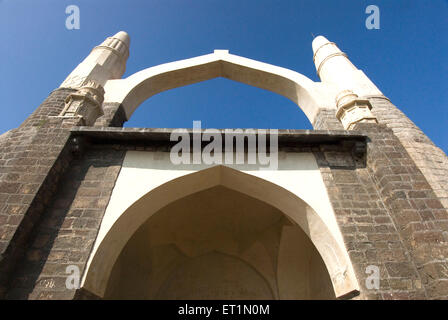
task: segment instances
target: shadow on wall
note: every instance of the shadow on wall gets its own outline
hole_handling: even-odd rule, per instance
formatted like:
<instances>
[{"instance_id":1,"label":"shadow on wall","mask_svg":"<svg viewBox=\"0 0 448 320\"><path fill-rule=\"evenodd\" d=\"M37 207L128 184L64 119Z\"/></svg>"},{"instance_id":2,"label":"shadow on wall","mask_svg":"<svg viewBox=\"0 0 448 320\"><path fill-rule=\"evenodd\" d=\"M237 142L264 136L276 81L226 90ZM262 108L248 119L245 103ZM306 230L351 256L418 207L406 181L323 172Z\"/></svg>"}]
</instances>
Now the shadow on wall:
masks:
<instances>
[{"instance_id":1,"label":"shadow on wall","mask_svg":"<svg viewBox=\"0 0 448 320\"><path fill-rule=\"evenodd\" d=\"M222 186L218 186L181 199L163 208L142 225L129 241L114 265L104 299L317 299L334 299L335 296L329 274L317 250L302 230L291 222L278 210L260 201Z\"/></svg>"},{"instance_id":2,"label":"shadow on wall","mask_svg":"<svg viewBox=\"0 0 448 320\"><path fill-rule=\"evenodd\" d=\"M174 235L173 240L151 243L150 246L164 245L179 240L176 245L185 256L193 257L213 251L223 252L227 254L239 257L249 245L255 241L250 235L258 234L270 228L279 218L265 221L260 213L262 208L256 209L259 204L277 209L277 217L287 216L290 223L277 230L277 238L287 236L291 238L284 244L303 243L306 239L316 247L326 266L336 296L343 296L358 291L358 285L349 259L344 247L339 244L334 235L314 210L302 200L287 190L263 179L222 166L218 166L183 176L172 180L163 184L144 195L118 216L111 215L104 221L91 256L90 262L82 284L83 289L100 297L104 297L114 265L128 242L142 225L152 217L174 217L167 220L173 223L174 228L164 226L145 233L152 237L164 230L161 235ZM185 203L171 213L160 214L161 210L179 201L210 189L217 193L213 196L202 197L191 203L192 214L184 214L187 207ZM233 198L223 202L224 190L228 190L245 198L236 205ZM190 221L194 221L191 235L183 240L182 235ZM278 258L282 251L283 244L279 250L275 249L269 256ZM296 230L301 231L302 239L288 228L291 223ZM216 245L205 250L203 245L196 246L201 240L206 245ZM222 205L217 208L212 204L216 202ZM202 210L197 210L202 204L206 204ZM200 238L196 240L193 235L197 233ZM270 240L268 247L275 247ZM202 239L208 233L210 238ZM235 207L226 207L226 203ZM219 211L221 207L228 210ZM214 208L211 212L206 208ZM205 221L211 221L209 226ZM200 225L206 225L201 230ZM222 225L222 229L216 228Z\"/></svg>"}]
</instances>

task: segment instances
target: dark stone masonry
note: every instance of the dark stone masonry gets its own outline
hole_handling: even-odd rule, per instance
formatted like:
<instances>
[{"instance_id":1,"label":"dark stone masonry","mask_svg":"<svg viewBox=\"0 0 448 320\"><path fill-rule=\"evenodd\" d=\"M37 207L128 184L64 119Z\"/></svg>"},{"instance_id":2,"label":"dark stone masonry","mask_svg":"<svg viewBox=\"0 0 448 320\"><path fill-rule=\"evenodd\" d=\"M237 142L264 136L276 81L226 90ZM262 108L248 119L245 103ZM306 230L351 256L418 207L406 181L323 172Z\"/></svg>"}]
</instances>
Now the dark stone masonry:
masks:
<instances>
[{"instance_id":1,"label":"dark stone masonry","mask_svg":"<svg viewBox=\"0 0 448 320\"><path fill-rule=\"evenodd\" d=\"M447 267L446 257L448 253L447 239L448 216L446 211L421 172L417 167L392 131L383 125L359 124L355 129L368 135L369 139L366 156L367 166L354 169L333 167L325 158L325 151L317 156L325 183L351 259L362 287L365 283L367 265L381 265L381 289L376 291L362 289L361 296L370 299L448 299L448 278L444 271Z\"/></svg>"},{"instance_id":2,"label":"dark stone masonry","mask_svg":"<svg viewBox=\"0 0 448 320\"><path fill-rule=\"evenodd\" d=\"M84 270L123 160L126 150L156 150L168 151L171 144L168 129L151 129L76 127L76 120L49 118L61 109L67 90L56 90L22 126L14 130L1 142L2 158L0 193L1 205L1 295L7 299L52 299L95 298L87 292L65 289L67 265L75 265ZM360 124L352 131L329 131L279 130L279 148L291 152L313 152L317 160L348 251L361 287L360 295L355 299L448 299L447 257L448 253L448 214L426 179L392 130L383 124ZM372 263L381 267L381 286L379 290L365 289L366 267Z\"/></svg>"},{"instance_id":3,"label":"dark stone masonry","mask_svg":"<svg viewBox=\"0 0 448 320\"><path fill-rule=\"evenodd\" d=\"M172 129L122 128L127 118L123 105L141 96L135 96L115 102L104 102L104 81L122 77L128 55L129 36L121 31L93 50L105 50L108 58L93 66L104 78L91 80L90 60L76 72L85 71L84 77L72 73L64 82L67 88L56 89L19 127L0 135L0 299L97 299L101 298L85 289L67 289L67 266L76 266L84 274L104 216L128 150L169 152L175 142L169 141ZM339 109L317 108L312 130L278 130L279 151L314 154L360 288L342 299L448 299L448 158L421 130L383 95L359 97L349 89L335 103ZM179 78L179 72L154 85L154 93L200 80ZM318 58L319 49L336 45L327 41L314 49L318 73L324 63L331 70L328 58L344 56L339 49L326 52L327 56ZM368 279L367 268L372 265L380 267L380 288L372 289L365 284ZM260 87L270 87L258 78L262 71L248 73ZM216 60L212 71L220 75L221 62ZM363 78L363 83L375 93L379 90ZM143 96L143 86L136 84L135 91ZM288 85L285 92L296 92L297 87ZM202 75L205 79L210 71L205 68ZM237 76L241 70L239 65L234 70ZM278 81L269 74L269 81ZM350 126L342 124L349 118ZM352 73L352 65L347 63L348 69Z\"/></svg>"}]
</instances>

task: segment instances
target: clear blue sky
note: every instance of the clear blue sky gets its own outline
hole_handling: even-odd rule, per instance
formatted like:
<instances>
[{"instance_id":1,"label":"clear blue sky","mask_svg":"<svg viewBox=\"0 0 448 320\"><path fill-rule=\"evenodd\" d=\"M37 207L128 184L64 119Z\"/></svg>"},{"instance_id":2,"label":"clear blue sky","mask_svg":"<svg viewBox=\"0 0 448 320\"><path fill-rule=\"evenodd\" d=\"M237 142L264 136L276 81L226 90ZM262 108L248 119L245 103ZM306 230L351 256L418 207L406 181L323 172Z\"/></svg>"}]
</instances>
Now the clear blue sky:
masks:
<instances>
[{"instance_id":1,"label":"clear blue sky","mask_svg":"<svg viewBox=\"0 0 448 320\"><path fill-rule=\"evenodd\" d=\"M447 153L448 147L447 125L448 121L447 59L448 45L448 2L444 0L297 0L286 1L244 0L128 0L124 1L110 0L0 0L0 67L1 75L0 92L3 115L0 119L0 133L18 126L65 78L89 53L92 48L120 30L126 30L131 36L131 50L125 77L150 66L210 53L215 49L229 49L231 53L295 70L314 80L318 80L312 58L311 33L324 35L347 53L354 64L365 72L387 97L404 112L439 146ZM225 79L216 79L161 93L144 102L125 125L139 127L192 127L192 120L202 120L204 128L281 128L302 129L311 127L301 110L289 100L273 93ZM65 7L71 4L79 5L82 24L80 30L66 30L65 25ZM381 30L368 30L365 26L365 8L370 4L376 4L381 10Z\"/></svg>"}]
</instances>

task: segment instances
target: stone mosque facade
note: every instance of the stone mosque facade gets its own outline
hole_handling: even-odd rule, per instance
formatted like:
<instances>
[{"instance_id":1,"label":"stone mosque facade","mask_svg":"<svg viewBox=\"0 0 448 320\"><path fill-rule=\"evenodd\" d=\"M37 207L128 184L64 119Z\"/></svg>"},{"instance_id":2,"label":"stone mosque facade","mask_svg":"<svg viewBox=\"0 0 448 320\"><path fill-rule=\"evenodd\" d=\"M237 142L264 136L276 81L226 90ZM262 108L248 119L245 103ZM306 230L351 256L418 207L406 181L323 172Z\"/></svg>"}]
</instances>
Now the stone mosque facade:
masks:
<instances>
[{"instance_id":1,"label":"stone mosque facade","mask_svg":"<svg viewBox=\"0 0 448 320\"><path fill-rule=\"evenodd\" d=\"M234 55L225 50L216 50L210 54L151 67L122 79L130 49L130 36L123 30L96 47L20 126L0 135L0 299L448 299L448 160L445 154L357 68L337 46L321 35L312 42L316 69L321 81L315 82L295 71ZM277 170L263 170L259 164L240 163L211 165L203 163L174 164L169 154L176 142L170 138L175 129L122 127L141 103L157 93L218 77L222 77L271 91L290 99L301 108L313 126L313 130L280 130L275 134L278 162ZM183 134L192 137L195 130L185 129ZM224 129L216 133L224 138ZM260 139L260 130L253 134Z\"/></svg>"}]
</instances>

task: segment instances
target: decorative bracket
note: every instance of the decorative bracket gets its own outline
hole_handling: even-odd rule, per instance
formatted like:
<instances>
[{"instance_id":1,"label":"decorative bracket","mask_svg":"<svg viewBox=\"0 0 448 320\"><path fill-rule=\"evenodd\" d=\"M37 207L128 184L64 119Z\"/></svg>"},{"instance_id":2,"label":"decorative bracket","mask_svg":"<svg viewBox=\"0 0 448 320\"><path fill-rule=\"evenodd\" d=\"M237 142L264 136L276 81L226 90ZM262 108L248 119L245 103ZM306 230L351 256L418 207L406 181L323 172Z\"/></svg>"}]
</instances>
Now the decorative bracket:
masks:
<instances>
[{"instance_id":1,"label":"decorative bracket","mask_svg":"<svg viewBox=\"0 0 448 320\"><path fill-rule=\"evenodd\" d=\"M65 102L65 106L59 117L69 118L78 117L82 119L83 125L90 126L94 124L97 118L103 115L102 104L104 100L104 90L102 86L90 80L88 80L75 92L67 96Z\"/></svg>"},{"instance_id":2,"label":"decorative bracket","mask_svg":"<svg viewBox=\"0 0 448 320\"><path fill-rule=\"evenodd\" d=\"M355 94L350 90L345 90L340 92L336 98L337 108L336 116L340 121L346 130L352 130L355 125L356 124L361 122L378 123L377 119L371 112L372 107L369 101L365 99L361 99Z\"/></svg>"}]
</instances>

